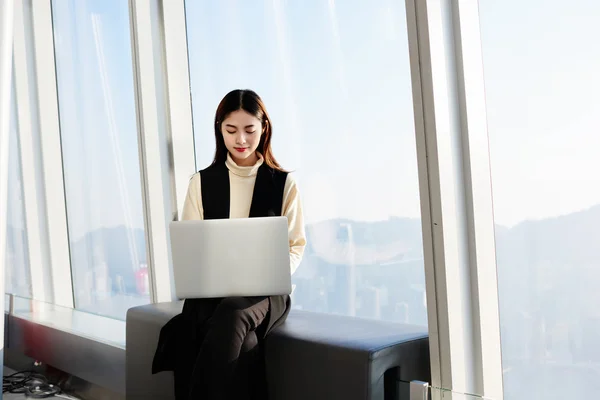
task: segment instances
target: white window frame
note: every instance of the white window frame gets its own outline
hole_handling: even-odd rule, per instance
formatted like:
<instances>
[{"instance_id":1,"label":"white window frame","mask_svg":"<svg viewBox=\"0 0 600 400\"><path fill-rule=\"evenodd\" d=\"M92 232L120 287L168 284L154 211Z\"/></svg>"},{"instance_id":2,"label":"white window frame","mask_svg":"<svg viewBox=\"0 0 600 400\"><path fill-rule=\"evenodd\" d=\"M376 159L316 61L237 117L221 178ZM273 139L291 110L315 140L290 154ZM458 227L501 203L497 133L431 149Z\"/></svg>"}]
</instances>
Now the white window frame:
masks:
<instances>
[{"instance_id":1,"label":"white window frame","mask_svg":"<svg viewBox=\"0 0 600 400\"><path fill-rule=\"evenodd\" d=\"M432 377L432 385L461 393L471 393L496 400L503 399L502 372L492 197L479 21L477 0L406 0L420 180Z\"/></svg>"},{"instance_id":2,"label":"white window frame","mask_svg":"<svg viewBox=\"0 0 600 400\"><path fill-rule=\"evenodd\" d=\"M24 211L29 251L28 255L30 270L32 297L40 300L49 301L46 297L46 288L43 281L43 268L50 268L48 257L44 257L47 244L42 243L43 231L40 226L43 215L38 208L38 200L41 196L39 172L39 167L36 163L37 155L41 156L33 130L37 128L33 114L35 105L34 100L34 90L32 82L34 78L32 57L30 54L32 46L31 22L27 23L28 14L25 5L25 0L17 0L15 5L14 32L14 63L15 95L17 107L17 117L19 129L20 154L22 169Z\"/></svg>"},{"instance_id":3,"label":"white window frame","mask_svg":"<svg viewBox=\"0 0 600 400\"><path fill-rule=\"evenodd\" d=\"M8 178L9 154L8 150L9 144L11 112L12 64L13 31L14 19L14 4L13 0L5 0L0 3L0 221L4 221L0 224L0 288L5 288L5 269L7 233L5 221L6 221L8 198ZM4 321L0 325L0 355L3 357L0 360L0 367L3 367L4 331ZM0 309L4 309L5 296L0 296Z\"/></svg>"},{"instance_id":4,"label":"white window frame","mask_svg":"<svg viewBox=\"0 0 600 400\"><path fill-rule=\"evenodd\" d=\"M195 171L194 141L192 127L191 102L190 97L184 1L180 0L161 1L157 0L130 0L131 32L135 90L136 96L140 163L142 179L151 299L155 302L176 300L170 253L169 223L178 219L179 212L182 208L189 179Z\"/></svg>"},{"instance_id":5,"label":"white window frame","mask_svg":"<svg viewBox=\"0 0 600 400\"><path fill-rule=\"evenodd\" d=\"M67 307L73 307L73 297L62 162L54 64L52 24L49 0L34 1L28 0L16 0L15 5L14 60L14 70L20 143L20 152L22 167L26 225L28 241L30 272L33 298Z\"/></svg>"},{"instance_id":6,"label":"white window frame","mask_svg":"<svg viewBox=\"0 0 600 400\"><path fill-rule=\"evenodd\" d=\"M196 160L192 116L192 109L189 70L188 48L185 9L185 0L162 0L162 27L164 35L167 91L168 97L167 111L171 141L173 162L172 171L174 175L176 192L177 214L174 219L180 219L190 179L196 171Z\"/></svg>"},{"instance_id":7,"label":"white window frame","mask_svg":"<svg viewBox=\"0 0 600 400\"><path fill-rule=\"evenodd\" d=\"M35 58L36 83L40 129L40 133L45 200L51 270L53 295L54 304L66 307L74 307L74 302L70 250L67 219L67 211L59 115L59 111L55 62L53 24L51 6L51 0L32 0L33 35Z\"/></svg>"}]
</instances>

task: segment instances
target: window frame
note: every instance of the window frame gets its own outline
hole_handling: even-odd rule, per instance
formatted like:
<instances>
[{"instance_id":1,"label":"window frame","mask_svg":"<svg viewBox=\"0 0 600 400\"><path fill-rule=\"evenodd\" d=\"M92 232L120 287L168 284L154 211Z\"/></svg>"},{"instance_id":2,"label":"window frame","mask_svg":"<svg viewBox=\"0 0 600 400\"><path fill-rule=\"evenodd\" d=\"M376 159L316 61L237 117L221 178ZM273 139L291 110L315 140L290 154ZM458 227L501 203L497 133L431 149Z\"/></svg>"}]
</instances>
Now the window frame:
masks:
<instances>
[{"instance_id":1,"label":"window frame","mask_svg":"<svg viewBox=\"0 0 600 400\"><path fill-rule=\"evenodd\" d=\"M176 300L170 253L169 222L178 220L182 210L189 180L195 171L195 157L188 67L187 38L185 28L185 12L183 0L162 1L129 0L131 35L140 161L147 246L150 293L152 303Z\"/></svg>"},{"instance_id":2,"label":"window frame","mask_svg":"<svg viewBox=\"0 0 600 400\"><path fill-rule=\"evenodd\" d=\"M0 88L6 88L0 91L0 216L5 216L7 212L8 200L8 187L9 145L11 113L11 91L13 87L11 82L13 71L12 50L14 23L14 4L13 0L8 0L0 3ZM0 229L0 288L5 288L5 262L6 258L7 230L4 224ZM0 369L4 366L5 329L4 322L0 326ZM4 308L5 304L5 296L0 297L0 307Z\"/></svg>"},{"instance_id":3,"label":"window frame","mask_svg":"<svg viewBox=\"0 0 600 400\"><path fill-rule=\"evenodd\" d=\"M499 400L503 398L493 213L478 8L476 0L406 0L406 10L418 163L432 374L432 385L466 393L474 393ZM129 0L131 37L143 205L152 303L175 300L170 258L169 223L177 219L182 209L189 178L195 171L195 162L184 0ZM15 66L19 122L26 142L21 151L25 180L37 182L25 194L29 248L44 250L30 258L34 277L45 261L52 266L52 292L62 291L65 282L72 286L60 140L50 0L37 0L32 4L33 37L28 36L23 18L24 0L17 0L15 9L22 14L15 21ZM34 123L44 127L43 141L37 141L33 134ZM26 52L30 45L35 53L34 61ZM33 291L39 293L41 283L36 281ZM73 306L73 286L68 291Z\"/></svg>"},{"instance_id":4,"label":"window frame","mask_svg":"<svg viewBox=\"0 0 600 400\"><path fill-rule=\"evenodd\" d=\"M58 107L51 12L50 1L18 0L15 5L14 53L15 83L23 181L28 183L23 185L26 223L33 297L65 307L74 307L67 220Z\"/></svg>"},{"instance_id":5,"label":"window frame","mask_svg":"<svg viewBox=\"0 0 600 400\"><path fill-rule=\"evenodd\" d=\"M479 20L478 2L473 0L406 0L411 59L421 194L429 327L432 386L464 393L472 393L494 399L503 399L503 388L494 223L488 137Z\"/></svg>"}]
</instances>

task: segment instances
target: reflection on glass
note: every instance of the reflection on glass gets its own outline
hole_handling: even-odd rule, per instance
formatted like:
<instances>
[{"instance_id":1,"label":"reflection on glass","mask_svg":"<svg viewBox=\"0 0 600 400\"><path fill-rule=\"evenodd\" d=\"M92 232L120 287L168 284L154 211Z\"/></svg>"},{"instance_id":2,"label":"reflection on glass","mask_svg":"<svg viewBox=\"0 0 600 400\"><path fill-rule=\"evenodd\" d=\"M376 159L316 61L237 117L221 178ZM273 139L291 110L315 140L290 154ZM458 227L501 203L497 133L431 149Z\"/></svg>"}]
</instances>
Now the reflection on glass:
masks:
<instances>
[{"instance_id":1,"label":"reflection on glass","mask_svg":"<svg viewBox=\"0 0 600 400\"><path fill-rule=\"evenodd\" d=\"M138 151L129 26L128 3L116 0L54 0L52 4L55 41L61 130L74 291L76 307L90 312L123 319L129 307L149 302L149 298Z\"/></svg>"},{"instance_id":2,"label":"reflection on glass","mask_svg":"<svg viewBox=\"0 0 600 400\"><path fill-rule=\"evenodd\" d=\"M5 284L6 293L10 293L25 297L32 297L32 291L29 265L26 226L24 206L22 176L16 104L15 93L11 90L11 110L9 136L8 194L6 225L2 222L0 229L7 229Z\"/></svg>"},{"instance_id":3,"label":"reflection on glass","mask_svg":"<svg viewBox=\"0 0 600 400\"><path fill-rule=\"evenodd\" d=\"M398 381L395 389L396 391L396 398L411 400L493 400L497 400L489 397L484 397L472 394L468 394L432 386L427 383L414 381L413 382L403 381Z\"/></svg>"},{"instance_id":4,"label":"reflection on glass","mask_svg":"<svg viewBox=\"0 0 600 400\"><path fill-rule=\"evenodd\" d=\"M505 399L537 400L595 398L594 383L600 381L600 318L598 283L600 279L600 159L598 151L600 147L600 50L597 39L600 35L600 3L595 0L556 1L538 0L524 1L481 1L480 7L494 197Z\"/></svg>"},{"instance_id":5,"label":"reflection on glass","mask_svg":"<svg viewBox=\"0 0 600 400\"><path fill-rule=\"evenodd\" d=\"M384 0L351 3L315 1L287 2L274 0L259 2L212 2L186 1L186 8L195 138L198 169L206 167L212 159L214 148L213 118L217 104L226 93L235 88L254 89L265 101L274 125L273 147L276 156L286 169L293 170L303 198L308 244L303 261L293 278L295 286L293 307L307 310L427 325L416 152L404 3Z\"/></svg>"},{"instance_id":6,"label":"reflection on glass","mask_svg":"<svg viewBox=\"0 0 600 400\"><path fill-rule=\"evenodd\" d=\"M453 400L497 400L489 397L484 397L472 394L468 394L441 388L432 387L430 386L427 391L427 399L432 400L446 400L444 399Z\"/></svg>"}]
</instances>

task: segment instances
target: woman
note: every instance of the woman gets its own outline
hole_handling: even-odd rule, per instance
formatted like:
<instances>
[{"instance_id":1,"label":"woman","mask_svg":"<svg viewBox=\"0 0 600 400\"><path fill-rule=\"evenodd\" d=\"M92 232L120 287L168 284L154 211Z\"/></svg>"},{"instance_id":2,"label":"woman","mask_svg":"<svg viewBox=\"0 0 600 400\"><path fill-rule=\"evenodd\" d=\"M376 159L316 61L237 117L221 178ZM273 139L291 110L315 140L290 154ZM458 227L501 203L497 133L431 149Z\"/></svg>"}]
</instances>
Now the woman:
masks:
<instances>
[{"instance_id":1,"label":"woman","mask_svg":"<svg viewBox=\"0 0 600 400\"><path fill-rule=\"evenodd\" d=\"M271 296L215 299L186 299L181 314L175 317L162 328L153 365L153 373L173 369L175 376L175 394L177 400L247 398L266 399L266 386L261 343L265 337L285 320L290 308L290 296ZM260 217L285 215L288 219L291 272L299 265L306 244L302 211L297 186L292 176L283 170L274 158L271 148L272 125L262 100L255 92L248 90L234 90L226 95L217 108L214 124L216 151L212 165L191 177L182 215L182 220Z\"/></svg>"}]
</instances>

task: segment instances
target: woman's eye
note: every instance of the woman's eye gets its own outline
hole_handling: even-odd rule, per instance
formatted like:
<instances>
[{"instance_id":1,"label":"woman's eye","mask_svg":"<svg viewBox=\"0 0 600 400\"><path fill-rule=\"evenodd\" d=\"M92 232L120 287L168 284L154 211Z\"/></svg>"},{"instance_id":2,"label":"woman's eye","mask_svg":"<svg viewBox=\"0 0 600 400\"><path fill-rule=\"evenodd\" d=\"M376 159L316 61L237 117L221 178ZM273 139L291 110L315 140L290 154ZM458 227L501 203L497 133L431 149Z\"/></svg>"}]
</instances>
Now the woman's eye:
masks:
<instances>
[{"instance_id":1,"label":"woman's eye","mask_svg":"<svg viewBox=\"0 0 600 400\"><path fill-rule=\"evenodd\" d=\"M253 134L257 131L247 131L248 134Z\"/></svg>"},{"instance_id":2,"label":"woman's eye","mask_svg":"<svg viewBox=\"0 0 600 400\"><path fill-rule=\"evenodd\" d=\"M234 134L235 132L236 131L231 131L227 130L228 133L230 134Z\"/></svg>"}]
</instances>

